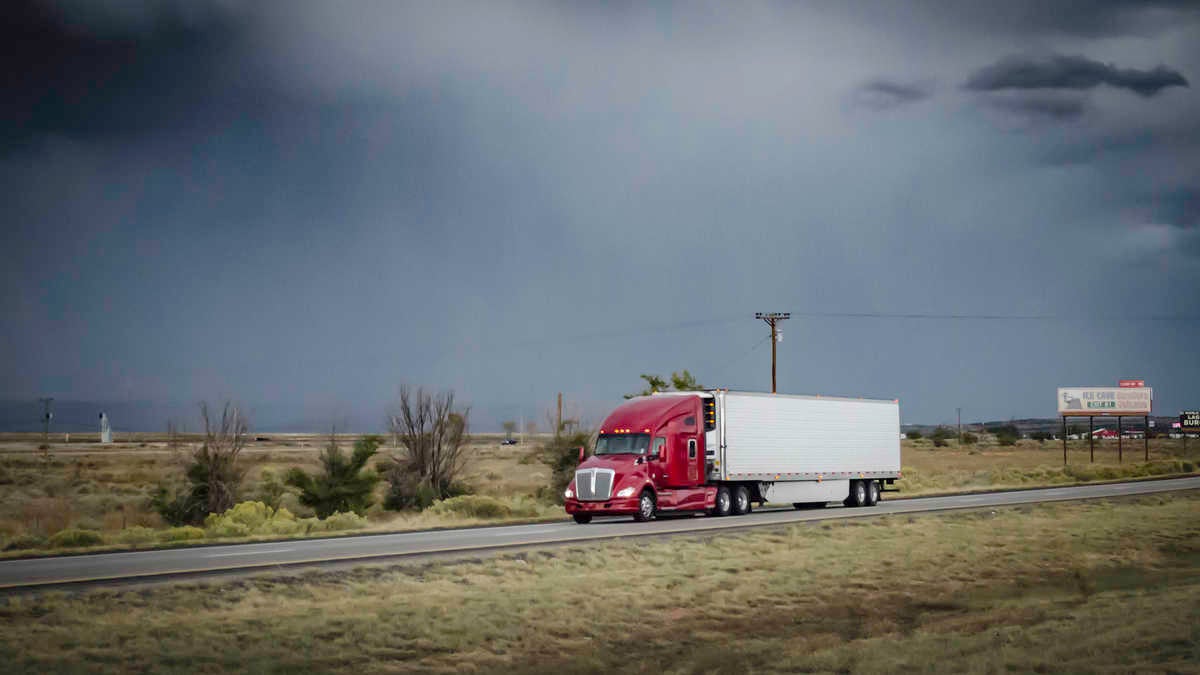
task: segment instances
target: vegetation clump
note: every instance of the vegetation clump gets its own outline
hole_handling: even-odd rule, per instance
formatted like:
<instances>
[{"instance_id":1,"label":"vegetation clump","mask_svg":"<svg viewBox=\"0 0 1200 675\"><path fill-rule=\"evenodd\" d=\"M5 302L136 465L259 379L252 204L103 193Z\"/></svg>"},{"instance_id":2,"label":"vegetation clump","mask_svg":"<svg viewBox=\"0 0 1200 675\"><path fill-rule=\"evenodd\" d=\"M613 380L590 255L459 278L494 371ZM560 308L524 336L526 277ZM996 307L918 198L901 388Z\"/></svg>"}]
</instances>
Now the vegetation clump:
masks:
<instances>
[{"instance_id":1,"label":"vegetation clump","mask_svg":"<svg viewBox=\"0 0 1200 675\"><path fill-rule=\"evenodd\" d=\"M4 549L6 551L28 550L45 547L47 541L44 537L33 534L22 534L14 537L5 544Z\"/></svg>"},{"instance_id":2,"label":"vegetation clump","mask_svg":"<svg viewBox=\"0 0 1200 675\"><path fill-rule=\"evenodd\" d=\"M116 536L117 540L122 543L136 546L154 542L158 537L158 533L152 528L141 526L133 526L120 530Z\"/></svg>"},{"instance_id":3,"label":"vegetation clump","mask_svg":"<svg viewBox=\"0 0 1200 675\"><path fill-rule=\"evenodd\" d=\"M159 539L164 542L179 542L200 540L206 537L205 531L201 528L193 526L181 526L170 528L159 533Z\"/></svg>"},{"instance_id":4,"label":"vegetation clump","mask_svg":"<svg viewBox=\"0 0 1200 675\"><path fill-rule=\"evenodd\" d=\"M426 509L438 500L457 496L467 492L460 479L465 467L468 442L468 422L469 408L456 409L453 391L433 395L420 388L414 389L405 386L400 388L400 400L395 412L388 417L389 430L398 447L398 453L379 463L378 468L389 485L383 505L389 509Z\"/></svg>"},{"instance_id":5,"label":"vegetation clump","mask_svg":"<svg viewBox=\"0 0 1200 675\"><path fill-rule=\"evenodd\" d=\"M151 506L171 525L199 524L210 514L223 512L234 505L244 473L239 461L248 431L248 423L238 408L227 402L224 407L219 421L212 418L206 403L201 403L201 414L204 432L200 446L193 452L185 471L184 486L160 486L150 500Z\"/></svg>"},{"instance_id":6,"label":"vegetation clump","mask_svg":"<svg viewBox=\"0 0 1200 675\"><path fill-rule=\"evenodd\" d=\"M592 433L587 430L560 430L559 434L546 442L541 449L542 460L551 468L552 473L549 494L542 492L539 496L559 504L563 503L565 489L574 477L574 473L579 461L579 448L589 448Z\"/></svg>"},{"instance_id":7,"label":"vegetation clump","mask_svg":"<svg viewBox=\"0 0 1200 675\"><path fill-rule=\"evenodd\" d=\"M52 547L61 548L67 548L91 546L103 543L103 536L99 533L94 531L74 528L70 528L61 531L50 537L49 543Z\"/></svg>"},{"instance_id":8,"label":"vegetation clump","mask_svg":"<svg viewBox=\"0 0 1200 675\"><path fill-rule=\"evenodd\" d=\"M243 502L220 514L210 514L205 521L205 530L213 537L243 537L253 535L280 534L294 534L302 529L295 516L285 508L272 509L262 502Z\"/></svg>"},{"instance_id":9,"label":"vegetation clump","mask_svg":"<svg viewBox=\"0 0 1200 675\"><path fill-rule=\"evenodd\" d=\"M946 447L948 444L948 439L955 437L952 431L944 426L938 426L931 434L930 438L931 438L935 447Z\"/></svg>"},{"instance_id":10,"label":"vegetation clump","mask_svg":"<svg viewBox=\"0 0 1200 675\"><path fill-rule=\"evenodd\" d=\"M314 509L318 517L324 519L336 512L351 512L364 515L373 502L372 494L380 475L366 467L368 461L377 454L382 438L374 435L364 436L355 441L353 453L349 457L340 449L335 436L331 434L329 441L320 458L322 471L314 476L298 468L294 468L287 473L286 483L299 491L299 503Z\"/></svg>"},{"instance_id":11,"label":"vegetation clump","mask_svg":"<svg viewBox=\"0 0 1200 675\"><path fill-rule=\"evenodd\" d=\"M500 518L513 515L513 508L496 498L483 495L462 495L448 499L439 501L431 507L430 512L445 515L457 515L474 518Z\"/></svg>"}]
</instances>

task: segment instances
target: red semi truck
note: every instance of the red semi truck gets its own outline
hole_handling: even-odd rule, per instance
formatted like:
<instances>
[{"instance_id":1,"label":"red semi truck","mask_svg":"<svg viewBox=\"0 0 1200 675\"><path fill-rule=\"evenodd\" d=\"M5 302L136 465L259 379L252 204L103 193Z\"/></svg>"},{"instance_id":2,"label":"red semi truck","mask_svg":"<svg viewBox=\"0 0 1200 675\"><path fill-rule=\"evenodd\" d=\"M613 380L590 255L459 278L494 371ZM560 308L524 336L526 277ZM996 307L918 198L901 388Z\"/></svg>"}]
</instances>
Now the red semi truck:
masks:
<instances>
[{"instance_id":1,"label":"red semi truck","mask_svg":"<svg viewBox=\"0 0 1200 675\"><path fill-rule=\"evenodd\" d=\"M565 509L579 524L588 523L597 515L630 515L642 522L664 511L704 511L713 516L749 514L753 503L790 503L798 507L839 501L849 506L875 505L883 488L900 477L899 401L815 396L799 396L714 390L689 392L666 392L630 399L606 417L599 430L593 455L582 459L564 495Z\"/></svg>"}]
</instances>

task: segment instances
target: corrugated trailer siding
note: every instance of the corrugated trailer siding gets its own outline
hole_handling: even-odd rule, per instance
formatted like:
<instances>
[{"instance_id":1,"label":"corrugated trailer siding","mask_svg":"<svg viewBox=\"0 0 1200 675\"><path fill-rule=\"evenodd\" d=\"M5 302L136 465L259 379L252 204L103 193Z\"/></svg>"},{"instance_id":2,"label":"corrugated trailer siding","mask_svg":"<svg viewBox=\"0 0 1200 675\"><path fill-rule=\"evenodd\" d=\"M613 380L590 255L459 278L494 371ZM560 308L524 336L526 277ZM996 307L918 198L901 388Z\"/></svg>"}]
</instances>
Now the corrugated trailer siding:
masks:
<instances>
[{"instance_id":1,"label":"corrugated trailer siding","mask_svg":"<svg viewBox=\"0 0 1200 675\"><path fill-rule=\"evenodd\" d=\"M900 471L899 406L894 401L860 400L725 392L724 396L725 474L766 474Z\"/></svg>"}]
</instances>

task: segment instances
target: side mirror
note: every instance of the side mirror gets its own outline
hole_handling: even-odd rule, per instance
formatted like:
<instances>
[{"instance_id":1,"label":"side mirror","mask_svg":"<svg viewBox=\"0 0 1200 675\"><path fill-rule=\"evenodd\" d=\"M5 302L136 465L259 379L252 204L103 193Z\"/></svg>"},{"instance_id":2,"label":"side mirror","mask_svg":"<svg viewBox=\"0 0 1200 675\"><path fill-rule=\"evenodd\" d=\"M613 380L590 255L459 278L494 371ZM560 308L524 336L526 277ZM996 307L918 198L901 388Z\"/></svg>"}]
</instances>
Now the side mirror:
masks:
<instances>
[{"instance_id":1,"label":"side mirror","mask_svg":"<svg viewBox=\"0 0 1200 675\"><path fill-rule=\"evenodd\" d=\"M578 449L578 463L583 463L585 456L585 449L582 445Z\"/></svg>"}]
</instances>

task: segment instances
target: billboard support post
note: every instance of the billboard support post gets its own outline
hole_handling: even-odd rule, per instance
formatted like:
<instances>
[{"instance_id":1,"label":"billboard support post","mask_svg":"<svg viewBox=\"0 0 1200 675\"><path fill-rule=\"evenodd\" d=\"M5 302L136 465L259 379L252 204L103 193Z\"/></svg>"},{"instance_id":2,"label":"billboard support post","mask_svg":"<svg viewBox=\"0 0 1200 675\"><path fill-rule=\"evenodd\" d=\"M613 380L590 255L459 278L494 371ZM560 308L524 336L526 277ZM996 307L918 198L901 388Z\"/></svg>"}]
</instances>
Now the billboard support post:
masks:
<instances>
[{"instance_id":1,"label":"billboard support post","mask_svg":"<svg viewBox=\"0 0 1200 675\"><path fill-rule=\"evenodd\" d=\"M1067 427L1066 416L1062 416L1062 426L1063 434L1062 432L1063 446L1064 466L1068 465L1067 464Z\"/></svg>"},{"instance_id":2,"label":"billboard support post","mask_svg":"<svg viewBox=\"0 0 1200 675\"><path fill-rule=\"evenodd\" d=\"M1149 417L1148 415L1144 417L1144 448L1145 456L1144 461L1148 463L1149 459L1148 454L1148 443L1150 432Z\"/></svg>"},{"instance_id":3,"label":"billboard support post","mask_svg":"<svg viewBox=\"0 0 1200 675\"><path fill-rule=\"evenodd\" d=\"M1094 433L1093 422L1094 418L1091 416L1089 416L1089 439L1090 459L1090 463L1094 463Z\"/></svg>"},{"instance_id":4,"label":"billboard support post","mask_svg":"<svg viewBox=\"0 0 1200 675\"><path fill-rule=\"evenodd\" d=\"M1118 439L1118 456L1119 464L1123 463L1122 428L1122 416L1117 416L1118 423L1118 427L1117 431Z\"/></svg>"}]
</instances>

